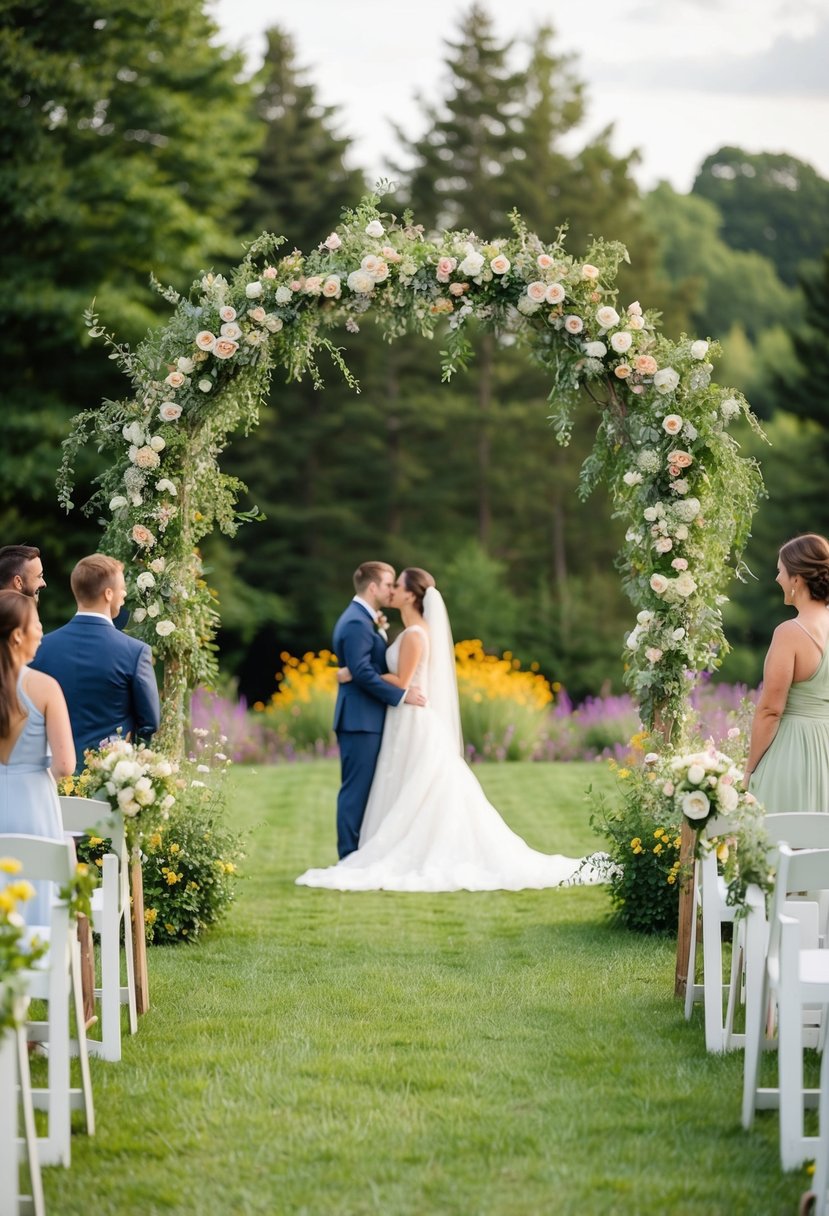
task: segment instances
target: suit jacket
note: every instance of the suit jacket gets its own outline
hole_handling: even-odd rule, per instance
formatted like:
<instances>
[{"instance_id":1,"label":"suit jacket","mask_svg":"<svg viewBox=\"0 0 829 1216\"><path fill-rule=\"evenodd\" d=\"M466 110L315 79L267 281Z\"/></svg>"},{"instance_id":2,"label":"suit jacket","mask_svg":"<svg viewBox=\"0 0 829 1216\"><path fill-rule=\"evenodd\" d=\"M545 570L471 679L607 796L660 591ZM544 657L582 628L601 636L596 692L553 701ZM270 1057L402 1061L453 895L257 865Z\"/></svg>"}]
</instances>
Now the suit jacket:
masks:
<instances>
[{"instance_id":1,"label":"suit jacket","mask_svg":"<svg viewBox=\"0 0 829 1216\"><path fill-rule=\"evenodd\" d=\"M160 702L150 646L119 631L100 616L81 615L74 617L64 626L44 637L31 666L54 677L60 685L67 703L79 767L86 749L97 747L102 740L121 730L124 736L129 734L134 742L151 737L160 724Z\"/></svg>"},{"instance_id":2,"label":"suit jacket","mask_svg":"<svg viewBox=\"0 0 829 1216\"><path fill-rule=\"evenodd\" d=\"M348 667L352 677L351 682L339 685L334 720L334 731L348 731L382 733L386 707L399 705L406 693L380 678L387 670L385 655L386 643L375 630L374 623L367 610L353 600L337 621L333 636L333 649L340 663Z\"/></svg>"}]
</instances>

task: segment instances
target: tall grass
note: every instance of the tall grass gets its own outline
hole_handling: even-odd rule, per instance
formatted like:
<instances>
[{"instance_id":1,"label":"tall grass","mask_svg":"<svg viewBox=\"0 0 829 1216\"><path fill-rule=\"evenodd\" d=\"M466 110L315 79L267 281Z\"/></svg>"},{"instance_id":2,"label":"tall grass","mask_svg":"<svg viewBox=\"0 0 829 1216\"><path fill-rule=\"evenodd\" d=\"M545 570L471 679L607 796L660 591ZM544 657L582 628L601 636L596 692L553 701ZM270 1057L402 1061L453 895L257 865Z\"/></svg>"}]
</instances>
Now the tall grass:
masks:
<instances>
[{"instance_id":1,"label":"tall grass","mask_svg":"<svg viewBox=\"0 0 829 1216\"><path fill-rule=\"evenodd\" d=\"M58 1216L370 1216L537 1216L541 1213L629 1216L770 1216L794 1211L806 1174L782 1175L777 1164L776 1114L762 1115L750 1135L739 1127L742 1056L706 1056L700 1013L687 1025L673 993L674 943L670 938L641 938L607 925L608 897L602 889L440 895L346 894L297 888L292 878L308 866L332 861L337 764L318 762L235 772L234 823L251 831L246 881L229 919L194 946L153 947L150 952L150 1007L119 1065L92 1060L99 1134L73 1138L73 1168L46 1170L47 1211ZM579 855L595 847L581 791L611 778L593 766L515 764L478 768L489 796L533 846Z\"/></svg>"}]
</instances>

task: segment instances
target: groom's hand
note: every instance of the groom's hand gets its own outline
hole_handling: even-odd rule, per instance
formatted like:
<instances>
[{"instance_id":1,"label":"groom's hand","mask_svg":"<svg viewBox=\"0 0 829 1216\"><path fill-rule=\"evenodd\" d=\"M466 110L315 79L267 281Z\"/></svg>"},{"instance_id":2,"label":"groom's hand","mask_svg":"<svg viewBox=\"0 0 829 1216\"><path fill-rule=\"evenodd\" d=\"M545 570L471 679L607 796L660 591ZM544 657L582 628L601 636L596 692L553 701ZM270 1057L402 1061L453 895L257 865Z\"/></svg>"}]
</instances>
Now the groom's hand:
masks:
<instances>
[{"instance_id":1,"label":"groom's hand","mask_svg":"<svg viewBox=\"0 0 829 1216\"><path fill-rule=\"evenodd\" d=\"M408 690L404 698L405 703L421 707L426 705L427 701L420 688L416 686L411 686Z\"/></svg>"}]
</instances>

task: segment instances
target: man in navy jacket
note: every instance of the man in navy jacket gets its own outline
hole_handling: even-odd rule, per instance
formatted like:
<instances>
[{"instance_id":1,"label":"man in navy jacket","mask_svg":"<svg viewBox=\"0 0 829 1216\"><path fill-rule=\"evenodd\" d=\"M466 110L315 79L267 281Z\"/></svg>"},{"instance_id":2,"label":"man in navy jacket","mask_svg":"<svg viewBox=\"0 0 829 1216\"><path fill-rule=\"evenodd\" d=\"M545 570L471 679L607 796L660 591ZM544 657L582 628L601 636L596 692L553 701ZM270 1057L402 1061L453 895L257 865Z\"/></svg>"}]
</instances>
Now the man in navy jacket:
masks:
<instances>
[{"instance_id":1,"label":"man in navy jacket","mask_svg":"<svg viewBox=\"0 0 829 1216\"><path fill-rule=\"evenodd\" d=\"M160 705L150 646L117 630L113 623L123 604L126 593L122 562L101 553L80 559L71 574L71 587L79 609L69 623L45 636L31 666L56 678L66 698L80 772L85 750L97 748L101 741L119 732L134 742L149 740L160 724Z\"/></svg>"},{"instance_id":2,"label":"man in navy jacket","mask_svg":"<svg viewBox=\"0 0 829 1216\"><path fill-rule=\"evenodd\" d=\"M394 568L382 562L365 562L358 567L353 577L356 594L337 622L333 636L333 648L341 665L349 668L351 681L339 685L334 721L341 758L341 784L337 805L338 854L341 858L356 850L381 743L386 710L403 702L423 706L425 699L419 688L399 689L380 678L387 670L385 633L376 629L381 610L389 604L394 582Z\"/></svg>"}]
</instances>

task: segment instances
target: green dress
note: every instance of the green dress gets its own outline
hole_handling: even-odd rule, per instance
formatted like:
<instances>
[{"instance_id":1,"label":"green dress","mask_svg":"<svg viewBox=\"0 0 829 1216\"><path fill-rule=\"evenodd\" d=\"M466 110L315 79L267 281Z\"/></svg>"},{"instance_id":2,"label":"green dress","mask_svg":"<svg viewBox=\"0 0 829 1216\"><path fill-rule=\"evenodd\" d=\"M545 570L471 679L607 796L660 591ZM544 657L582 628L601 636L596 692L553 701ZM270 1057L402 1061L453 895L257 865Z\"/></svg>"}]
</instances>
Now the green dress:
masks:
<instances>
[{"instance_id":1,"label":"green dress","mask_svg":"<svg viewBox=\"0 0 829 1216\"><path fill-rule=\"evenodd\" d=\"M818 668L810 678L791 685L776 735L751 776L748 787L768 813L799 812L829 812L829 644L823 651Z\"/></svg>"}]
</instances>

